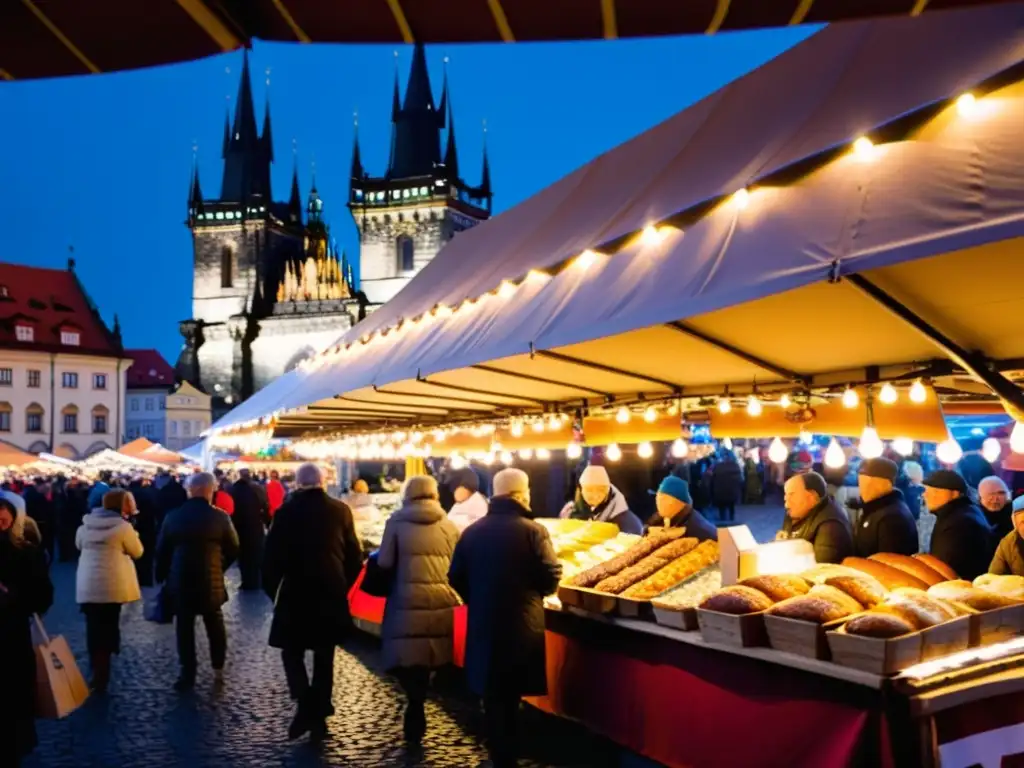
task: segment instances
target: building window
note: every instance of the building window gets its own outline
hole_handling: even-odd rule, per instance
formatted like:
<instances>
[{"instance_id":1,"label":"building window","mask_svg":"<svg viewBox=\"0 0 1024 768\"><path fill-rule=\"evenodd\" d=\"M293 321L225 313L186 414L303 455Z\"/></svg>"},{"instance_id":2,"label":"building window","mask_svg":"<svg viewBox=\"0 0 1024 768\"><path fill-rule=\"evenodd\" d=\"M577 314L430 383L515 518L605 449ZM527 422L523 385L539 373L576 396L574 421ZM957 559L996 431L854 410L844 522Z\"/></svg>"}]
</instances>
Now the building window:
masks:
<instances>
[{"instance_id":1,"label":"building window","mask_svg":"<svg viewBox=\"0 0 1024 768\"><path fill-rule=\"evenodd\" d=\"M13 383L13 368L0 368L0 385L5 386L11 386Z\"/></svg>"},{"instance_id":2,"label":"building window","mask_svg":"<svg viewBox=\"0 0 1024 768\"><path fill-rule=\"evenodd\" d=\"M400 272L409 272L414 270L414 263L415 247L413 238L407 235L401 235L396 240L396 249L399 268Z\"/></svg>"},{"instance_id":3,"label":"building window","mask_svg":"<svg viewBox=\"0 0 1024 768\"><path fill-rule=\"evenodd\" d=\"M6 402L0 403L0 432L11 432L11 424L12 408L10 404Z\"/></svg>"},{"instance_id":4,"label":"building window","mask_svg":"<svg viewBox=\"0 0 1024 768\"><path fill-rule=\"evenodd\" d=\"M162 411L166 410L166 399L165 397L161 397L158 402L159 402L159 409Z\"/></svg>"},{"instance_id":5,"label":"building window","mask_svg":"<svg viewBox=\"0 0 1024 768\"><path fill-rule=\"evenodd\" d=\"M130 403L130 410L134 412L139 411L139 399L133 398Z\"/></svg>"},{"instance_id":6,"label":"building window","mask_svg":"<svg viewBox=\"0 0 1024 768\"><path fill-rule=\"evenodd\" d=\"M62 425L64 433L78 433L78 410L76 406L72 405L67 405L62 411Z\"/></svg>"},{"instance_id":7,"label":"building window","mask_svg":"<svg viewBox=\"0 0 1024 768\"><path fill-rule=\"evenodd\" d=\"M26 410L26 432L33 433L39 433L43 431L43 421L44 411L42 407L35 403L31 403Z\"/></svg>"},{"instance_id":8,"label":"building window","mask_svg":"<svg viewBox=\"0 0 1024 768\"><path fill-rule=\"evenodd\" d=\"M16 337L18 341L25 342L30 342L34 341L34 329L32 326L22 325L16 325Z\"/></svg>"},{"instance_id":9,"label":"building window","mask_svg":"<svg viewBox=\"0 0 1024 768\"><path fill-rule=\"evenodd\" d=\"M97 406L92 409L92 432L98 434L103 434L107 433L108 427L108 420L109 410L104 406Z\"/></svg>"},{"instance_id":10,"label":"building window","mask_svg":"<svg viewBox=\"0 0 1024 768\"><path fill-rule=\"evenodd\" d=\"M39 388L41 385L41 371L37 370L29 370L27 373L27 386L30 388Z\"/></svg>"},{"instance_id":11,"label":"building window","mask_svg":"<svg viewBox=\"0 0 1024 768\"><path fill-rule=\"evenodd\" d=\"M170 435L176 437L178 430L178 422L174 420L169 422L170 431Z\"/></svg>"},{"instance_id":12,"label":"building window","mask_svg":"<svg viewBox=\"0 0 1024 768\"><path fill-rule=\"evenodd\" d=\"M182 421L182 435L188 438L191 434L191 422L187 420Z\"/></svg>"},{"instance_id":13,"label":"building window","mask_svg":"<svg viewBox=\"0 0 1024 768\"><path fill-rule=\"evenodd\" d=\"M145 401L145 411L155 411L155 402L153 398L147 397Z\"/></svg>"},{"instance_id":14,"label":"building window","mask_svg":"<svg viewBox=\"0 0 1024 768\"><path fill-rule=\"evenodd\" d=\"M78 331L68 330L61 330L61 342L63 345L74 346L80 346L80 334Z\"/></svg>"},{"instance_id":15,"label":"building window","mask_svg":"<svg viewBox=\"0 0 1024 768\"><path fill-rule=\"evenodd\" d=\"M152 437L154 434L154 425L151 423L145 423L143 426L143 430L144 436L148 437Z\"/></svg>"},{"instance_id":16,"label":"building window","mask_svg":"<svg viewBox=\"0 0 1024 768\"><path fill-rule=\"evenodd\" d=\"M62 375L62 387L68 389L78 389L78 374L73 372L64 372Z\"/></svg>"},{"instance_id":17,"label":"building window","mask_svg":"<svg viewBox=\"0 0 1024 768\"><path fill-rule=\"evenodd\" d=\"M220 268L221 276L221 288L231 288L233 285L233 249L229 246L225 245L221 250Z\"/></svg>"},{"instance_id":18,"label":"building window","mask_svg":"<svg viewBox=\"0 0 1024 768\"><path fill-rule=\"evenodd\" d=\"M98 373L93 375L93 388L97 390L107 390L107 375Z\"/></svg>"}]
</instances>

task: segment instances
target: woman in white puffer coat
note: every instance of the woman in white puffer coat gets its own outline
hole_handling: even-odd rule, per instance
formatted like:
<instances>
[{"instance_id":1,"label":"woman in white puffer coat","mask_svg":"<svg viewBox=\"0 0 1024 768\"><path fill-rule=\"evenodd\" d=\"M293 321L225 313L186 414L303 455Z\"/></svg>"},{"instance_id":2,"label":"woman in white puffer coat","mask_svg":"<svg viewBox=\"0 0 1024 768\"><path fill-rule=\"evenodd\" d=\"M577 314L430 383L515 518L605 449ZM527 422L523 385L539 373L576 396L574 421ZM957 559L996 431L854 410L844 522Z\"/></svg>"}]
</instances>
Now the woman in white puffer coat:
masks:
<instances>
[{"instance_id":1,"label":"woman in white puffer coat","mask_svg":"<svg viewBox=\"0 0 1024 768\"><path fill-rule=\"evenodd\" d=\"M133 561L143 556L143 547L139 536L128 519L137 512L134 497L128 491L114 490L103 495L103 506L84 516L82 525L76 533L76 546L81 552L77 571L76 598L86 618L88 649L92 674L92 688L99 692L106 690L110 677L111 655L120 652L120 612L122 604L141 600L141 593Z\"/></svg>"}]
</instances>

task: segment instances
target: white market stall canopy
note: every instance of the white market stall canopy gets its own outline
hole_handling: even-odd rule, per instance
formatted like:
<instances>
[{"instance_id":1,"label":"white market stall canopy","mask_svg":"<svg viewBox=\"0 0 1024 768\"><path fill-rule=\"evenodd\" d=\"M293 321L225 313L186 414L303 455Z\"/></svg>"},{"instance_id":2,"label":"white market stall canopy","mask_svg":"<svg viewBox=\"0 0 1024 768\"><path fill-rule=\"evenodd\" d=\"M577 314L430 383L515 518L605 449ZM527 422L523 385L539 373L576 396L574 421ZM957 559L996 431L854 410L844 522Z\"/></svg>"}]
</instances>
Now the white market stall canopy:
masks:
<instances>
[{"instance_id":1,"label":"white market stall canopy","mask_svg":"<svg viewBox=\"0 0 1024 768\"><path fill-rule=\"evenodd\" d=\"M80 467L91 469L130 470L142 470L157 471L167 469L167 465L138 457L132 457L111 449L106 449L91 456L79 463Z\"/></svg>"},{"instance_id":2,"label":"white market stall canopy","mask_svg":"<svg viewBox=\"0 0 1024 768\"><path fill-rule=\"evenodd\" d=\"M523 203L454 239L396 298L367 318L312 364L286 374L217 422L217 431L277 414L279 434L296 434L317 426L339 430L423 424L642 399L717 397L724 392L785 391L925 374L946 392L1020 402L1020 390L1002 375L1024 368L1024 112L1024 5L1018 3L902 19L834 25L672 118L598 158Z\"/></svg>"}]
</instances>

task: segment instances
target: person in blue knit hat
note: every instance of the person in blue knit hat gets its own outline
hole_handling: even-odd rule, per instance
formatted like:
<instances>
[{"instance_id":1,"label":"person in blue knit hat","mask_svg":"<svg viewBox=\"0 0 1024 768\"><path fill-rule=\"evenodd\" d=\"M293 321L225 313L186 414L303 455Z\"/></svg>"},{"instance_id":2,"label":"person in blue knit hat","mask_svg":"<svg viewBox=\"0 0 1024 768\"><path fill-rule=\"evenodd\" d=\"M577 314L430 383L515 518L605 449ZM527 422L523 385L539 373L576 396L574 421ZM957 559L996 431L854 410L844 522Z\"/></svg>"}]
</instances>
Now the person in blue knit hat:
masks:
<instances>
[{"instance_id":1,"label":"person in blue knit hat","mask_svg":"<svg viewBox=\"0 0 1024 768\"><path fill-rule=\"evenodd\" d=\"M694 537L701 541L718 539L716 526L706 519L693 505L688 483L680 477L669 475L661 483L657 491L650 492L655 496L657 514L649 523L645 532L661 527L683 527L687 537Z\"/></svg>"}]
</instances>

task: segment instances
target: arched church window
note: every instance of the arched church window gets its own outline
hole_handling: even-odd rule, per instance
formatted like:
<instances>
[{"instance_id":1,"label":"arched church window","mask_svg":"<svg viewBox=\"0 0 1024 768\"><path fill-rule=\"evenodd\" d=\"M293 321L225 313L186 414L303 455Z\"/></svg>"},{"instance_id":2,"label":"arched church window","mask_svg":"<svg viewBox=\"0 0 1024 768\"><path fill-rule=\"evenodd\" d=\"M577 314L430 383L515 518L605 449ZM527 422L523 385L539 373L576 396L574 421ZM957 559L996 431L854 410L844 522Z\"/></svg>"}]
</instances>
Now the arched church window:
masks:
<instances>
[{"instance_id":1,"label":"arched church window","mask_svg":"<svg viewBox=\"0 0 1024 768\"><path fill-rule=\"evenodd\" d=\"M220 266L221 278L221 284L222 288L229 288L233 286L233 252L231 246L225 245L221 250Z\"/></svg>"},{"instance_id":2,"label":"arched church window","mask_svg":"<svg viewBox=\"0 0 1024 768\"><path fill-rule=\"evenodd\" d=\"M400 235L396 241L396 247L398 264L400 272L410 272L414 270L414 263L415 247L413 238L407 235Z\"/></svg>"}]
</instances>

